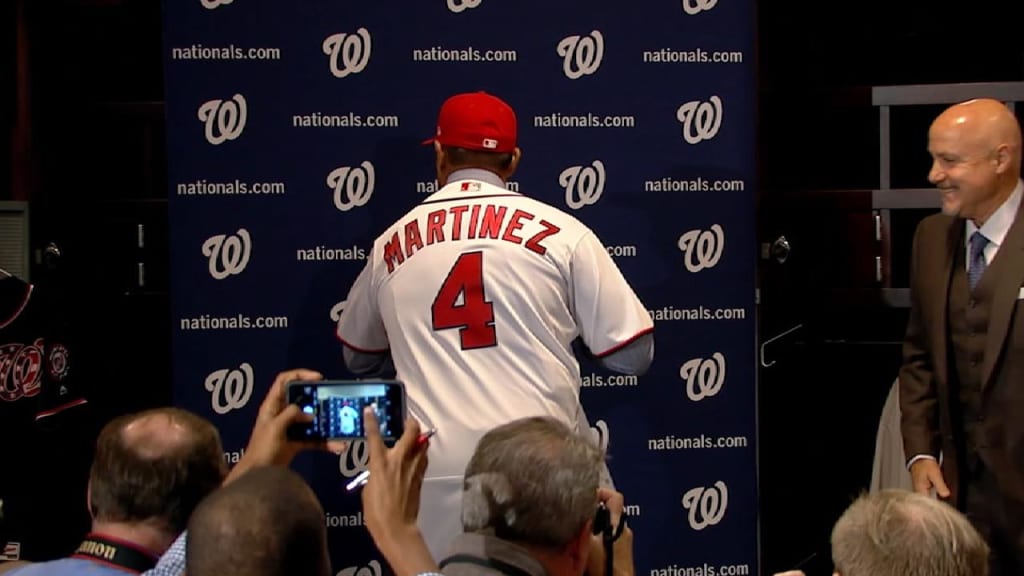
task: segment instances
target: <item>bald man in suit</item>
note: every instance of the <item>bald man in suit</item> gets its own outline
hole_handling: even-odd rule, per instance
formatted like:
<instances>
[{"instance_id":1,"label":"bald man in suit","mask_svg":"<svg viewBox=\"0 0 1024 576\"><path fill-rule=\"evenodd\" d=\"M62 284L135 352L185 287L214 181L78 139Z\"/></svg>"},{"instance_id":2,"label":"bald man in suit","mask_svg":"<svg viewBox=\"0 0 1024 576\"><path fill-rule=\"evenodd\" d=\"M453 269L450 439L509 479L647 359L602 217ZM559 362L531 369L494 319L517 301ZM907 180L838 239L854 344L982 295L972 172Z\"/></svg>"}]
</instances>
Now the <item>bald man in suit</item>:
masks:
<instances>
[{"instance_id":1,"label":"bald man in suit","mask_svg":"<svg viewBox=\"0 0 1024 576\"><path fill-rule=\"evenodd\" d=\"M901 432L915 491L936 494L963 511L991 546L992 576L1024 575L1024 298L1024 219L1021 215L1021 129L1013 112L998 100L976 99L951 106L936 118L929 129L928 150L934 160L928 178L942 194L942 213L924 218L915 232L911 268L911 310L903 350L904 361L900 373Z\"/></svg>"}]
</instances>

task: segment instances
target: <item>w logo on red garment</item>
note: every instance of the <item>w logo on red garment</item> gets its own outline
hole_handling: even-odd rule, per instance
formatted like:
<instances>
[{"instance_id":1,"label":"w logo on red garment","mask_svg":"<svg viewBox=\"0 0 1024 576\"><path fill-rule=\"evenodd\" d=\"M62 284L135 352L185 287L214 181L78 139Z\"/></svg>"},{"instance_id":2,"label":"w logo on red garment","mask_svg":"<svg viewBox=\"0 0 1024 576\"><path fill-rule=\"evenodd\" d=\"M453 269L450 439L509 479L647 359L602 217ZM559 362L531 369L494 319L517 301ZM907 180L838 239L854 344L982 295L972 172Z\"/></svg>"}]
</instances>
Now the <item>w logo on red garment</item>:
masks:
<instances>
[{"instance_id":1,"label":"w logo on red garment","mask_svg":"<svg viewBox=\"0 0 1024 576\"><path fill-rule=\"evenodd\" d=\"M377 560L370 560L367 566L353 566L345 568L338 572L336 576L381 576L382 572L381 565Z\"/></svg>"},{"instance_id":2,"label":"w logo on red garment","mask_svg":"<svg viewBox=\"0 0 1024 576\"><path fill-rule=\"evenodd\" d=\"M23 397L31 397L37 395L41 388L41 376L43 368L44 351L44 340L40 338L28 345L13 343L0 346L0 400L11 402L18 400Z\"/></svg>"}]
</instances>

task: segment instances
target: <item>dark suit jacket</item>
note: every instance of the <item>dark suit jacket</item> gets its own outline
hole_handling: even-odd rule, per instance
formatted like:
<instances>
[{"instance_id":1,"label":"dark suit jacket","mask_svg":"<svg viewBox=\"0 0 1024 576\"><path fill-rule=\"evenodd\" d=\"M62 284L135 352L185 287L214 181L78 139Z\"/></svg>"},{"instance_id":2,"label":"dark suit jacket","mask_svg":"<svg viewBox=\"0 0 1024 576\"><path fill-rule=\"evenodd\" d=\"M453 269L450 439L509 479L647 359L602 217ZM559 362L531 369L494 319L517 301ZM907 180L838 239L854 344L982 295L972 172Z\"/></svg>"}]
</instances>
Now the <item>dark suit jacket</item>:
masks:
<instances>
[{"instance_id":1,"label":"dark suit jacket","mask_svg":"<svg viewBox=\"0 0 1024 576\"><path fill-rule=\"evenodd\" d=\"M903 365L900 371L901 430L908 460L919 454L943 455L943 475L952 493L952 503L957 506L964 454L957 453L955 439L964 433L953 428L951 403L959 401L950 387L951 360L948 351L948 294L955 252L964 247L965 220L938 214L924 218L915 232L911 269L911 312L903 348ZM988 448L979 452L982 459L997 478L1001 493L1024 504L1024 301L1017 298L1024 281L1024 205L1023 201L1014 222L986 273L998 273L990 309L986 344L982 365L981 426Z\"/></svg>"}]
</instances>

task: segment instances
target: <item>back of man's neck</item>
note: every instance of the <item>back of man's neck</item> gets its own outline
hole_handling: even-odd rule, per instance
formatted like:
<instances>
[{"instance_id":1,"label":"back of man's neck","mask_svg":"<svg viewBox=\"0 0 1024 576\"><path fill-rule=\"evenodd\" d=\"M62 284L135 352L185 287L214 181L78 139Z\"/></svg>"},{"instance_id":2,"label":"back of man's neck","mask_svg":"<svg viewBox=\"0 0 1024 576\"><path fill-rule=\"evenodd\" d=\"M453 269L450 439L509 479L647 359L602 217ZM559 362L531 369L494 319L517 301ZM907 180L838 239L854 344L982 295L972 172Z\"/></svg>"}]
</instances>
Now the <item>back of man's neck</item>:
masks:
<instances>
[{"instance_id":1,"label":"back of man's neck","mask_svg":"<svg viewBox=\"0 0 1024 576\"><path fill-rule=\"evenodd\" d=\"M544 567L545 571L548 576L577 576L574 572L570 559L563 553L556 552L548 549L530 546L519 545L525 549Z\"/></svg>"},{"instance_id":2,"label":"back of man's neck","mask_svg":"<svg viewBox=\"0 0 1024 576\"><path fill-rule=\"evenodd\" d=\"M98 535L125 541L140 547L156 556L162 555L172 544L176 536L165 531L157 528L150 524L142 523L137 524L94 521L92 525L92 533Z\"/></svg>"}]
</instances>

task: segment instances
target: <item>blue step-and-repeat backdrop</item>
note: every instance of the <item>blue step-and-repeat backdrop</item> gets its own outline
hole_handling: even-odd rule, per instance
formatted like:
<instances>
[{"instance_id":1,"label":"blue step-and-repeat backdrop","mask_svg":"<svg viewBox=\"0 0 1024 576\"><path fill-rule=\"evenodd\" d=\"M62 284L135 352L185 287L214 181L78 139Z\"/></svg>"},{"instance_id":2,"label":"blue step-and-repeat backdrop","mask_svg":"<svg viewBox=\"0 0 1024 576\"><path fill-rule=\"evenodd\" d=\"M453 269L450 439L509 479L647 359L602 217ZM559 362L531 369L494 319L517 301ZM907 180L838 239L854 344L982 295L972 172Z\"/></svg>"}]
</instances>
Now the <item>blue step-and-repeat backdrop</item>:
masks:
<instances>
[{"instance_id":1,"label":"blue step-and-repeat backdrop","mask_svg":"<svg viewBox=\"0 0 1024 576\"><path fill-rule=\"evenodd\" d=\"M583 362L581 396L595 435L608 449L612 475L627 501L639 573L663 576L757 574L755 282L756 253L754 192L756 115L753 0L636 0L632 2L569 0L425 0L394 2L319 0L164 0L175 403L210 418L221 429L229 462L240 457L260 402L276 372L299 366L319 370L330 378L348 378L333 330L350 285L361 269L374 239L385 227L436 189L432 149L419 143L433 134L439 105L453 93L484 90L504 98L518 113L523 162L509 187L573 213L598 234L655 319L656 355L651 371L640 377L617 375ZM316 490L325 508L334 572L345 576L389 574L363 526L358 495L345 493L343 483L365 467L366 449L358 443L345 455L303 454L294 464Z\"/></svg>"}]
</instances>

